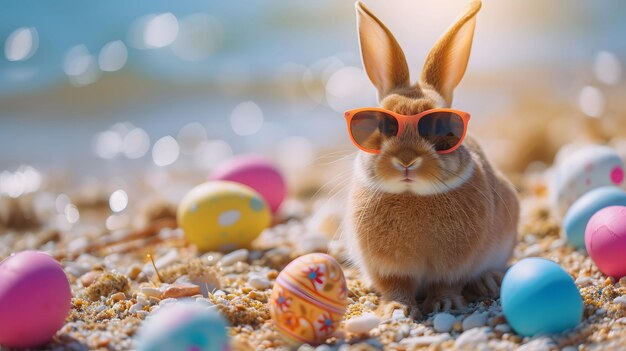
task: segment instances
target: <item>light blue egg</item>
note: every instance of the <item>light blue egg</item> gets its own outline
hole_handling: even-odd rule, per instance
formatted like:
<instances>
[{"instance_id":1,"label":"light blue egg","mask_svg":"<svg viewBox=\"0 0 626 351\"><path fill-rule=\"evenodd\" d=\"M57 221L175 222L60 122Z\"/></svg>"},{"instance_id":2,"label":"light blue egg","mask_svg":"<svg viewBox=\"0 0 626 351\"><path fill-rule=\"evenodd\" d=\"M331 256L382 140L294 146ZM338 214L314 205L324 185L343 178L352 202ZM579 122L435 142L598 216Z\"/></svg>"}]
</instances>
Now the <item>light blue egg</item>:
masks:
<instances>
[{"instance_id":1,"label":"light blue egg","mask_svg":"<svg viewBox=\"0 0 626 351\"><path fill-rule=\"evenodd\" d=\"M572 277L557 264L549 260L541 258L527 258L519 261L508 270L503 280L501 288L501 302L505 317L513 329L519 334L525 336L531 336L544 333L557 333L576 327L582 318L583 308L582 299Z\"/></svg>"},{"instance_id":2,"label":"light blue egg","mask_svg":"<svg viewBox=\"0 0 626 351\"><path fill-rule=\"evenodd\" d=\"M147 318L138 333L136 341L138 351L169 351L173 350L190 351L229 351L230 347L224 319L214 307L210 308L205 304L193 301L181 301L163 306Z\"/></svg>"},{"instance_id":3,"label":"light blue egg","mask_svg":"<svg viewBox=\"0 0 626 351\"><path fill-rule=\"evenodd\" d=\"M585 231L587 223L594 214L601 209L611 206L626 206L626 192L619 188L614 186L606 186L589 191L574 202L574 203L568 210L563 221L563 228L569 242L574 246L580 248L585 248Z\"/></svg>"}]
</instances>

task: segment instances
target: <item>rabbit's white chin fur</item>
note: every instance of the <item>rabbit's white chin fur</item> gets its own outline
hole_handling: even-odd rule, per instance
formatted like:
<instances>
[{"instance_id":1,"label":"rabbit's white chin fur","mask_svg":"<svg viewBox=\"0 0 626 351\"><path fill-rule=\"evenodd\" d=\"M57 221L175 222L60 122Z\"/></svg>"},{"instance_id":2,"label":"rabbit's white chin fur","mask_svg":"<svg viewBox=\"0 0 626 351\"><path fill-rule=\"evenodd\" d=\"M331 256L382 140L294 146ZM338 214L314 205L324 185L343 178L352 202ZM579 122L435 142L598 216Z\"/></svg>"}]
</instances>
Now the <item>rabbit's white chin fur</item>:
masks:
<instances>
[{"instance_id":1,"label":"rabbit's white chin fur","mask_svg":"<svg viewBox=\"0 0 626 351\"><path fill-rule=\"evenodd\" d=\"M426 196L444 193L459 187L469 180L473 174L474 170L474 164L473 160L460 172L458 176L448 179L442 182L438 181L433 181L427 178L419 176L413 177L411 182L404 182L401 177L392 181L371 179L365 171L362 162L358 159L363 156L359 154L354 163L354 173L357 179L365 186L381 192L400 194L409 192L421 196Z\"/></svg>"}]
</instances>

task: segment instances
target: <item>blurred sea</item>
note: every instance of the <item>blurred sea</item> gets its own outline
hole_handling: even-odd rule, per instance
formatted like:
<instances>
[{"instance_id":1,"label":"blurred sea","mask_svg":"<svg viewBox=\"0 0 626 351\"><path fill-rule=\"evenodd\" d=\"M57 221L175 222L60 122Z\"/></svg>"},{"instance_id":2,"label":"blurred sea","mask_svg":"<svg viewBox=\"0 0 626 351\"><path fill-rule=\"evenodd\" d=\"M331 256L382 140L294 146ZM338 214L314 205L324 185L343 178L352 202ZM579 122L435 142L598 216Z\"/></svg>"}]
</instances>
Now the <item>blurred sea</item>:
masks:
<instances>
[{"instance_id":1,"label":"blurred sea","mask_svg":"<svg viewBox=\"0 0 626 351\"><path fill-rule=\"evenodd\" d=\"M5 43L5 57L12 43L8 37L19 28L34 28L37 37L32 57L14 62L0 56L0 169L12 169L24 163L40 167L69 167L93 173L104 165L96 159L124 159L124 147L136 147L130 158L135 163L155 162L154 143L171 134L183 158L187 142L198 163L219 159L219 154L258 152L284 156L287 149L291 158L314 153L310 150L332 145L349 150L342 115L344 109L376 104L375 95L361 68L352 1L299 1L225 2L192 0L183 2L159 1L5 1L0 16L0 42ZM597 52L606 50L623 64L626 53L626 2L615 0L588 1L578 0L538 1L485 0L479 18L468 74L456 94L455 107L472 112L476 124L505 113L527 91L549 92L545 99L576 104L581 87L595 83L592 68ZM406 53L414 78L418 74L429 47L463 9L463 1L372 0L366 2L392 30ZM104 47L119 40L127 53L121 69L108 73ZM149 136L148 150L144 140L124 137L138 127Z\"/></svg>"}]
</instances>

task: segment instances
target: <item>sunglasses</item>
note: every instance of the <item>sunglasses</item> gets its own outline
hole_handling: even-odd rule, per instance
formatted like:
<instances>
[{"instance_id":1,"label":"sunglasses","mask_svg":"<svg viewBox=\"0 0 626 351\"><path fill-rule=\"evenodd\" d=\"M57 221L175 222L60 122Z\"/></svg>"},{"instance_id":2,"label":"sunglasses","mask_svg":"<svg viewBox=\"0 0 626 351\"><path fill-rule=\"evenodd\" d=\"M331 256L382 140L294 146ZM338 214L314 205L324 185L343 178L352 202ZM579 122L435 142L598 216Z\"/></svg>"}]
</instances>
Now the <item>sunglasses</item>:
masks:
<instances>
[{"instance_id":1,"label":"sunglasses","mask_svg":"<svg viewBox=\"0 0 626 351\"><path fill-rule=\"evenodd\" d=\"M360 149L368 153L378 154L385 139L401 135L408 124L415 125L419 136L433 145L438 154L445 154L453 152L461 145L465 137L470 116L467 112L444 108L430 109L416 115L406 116L381 108L361 108L345 112L349 133L353 143Z\"/></svg>"}]
</instances>

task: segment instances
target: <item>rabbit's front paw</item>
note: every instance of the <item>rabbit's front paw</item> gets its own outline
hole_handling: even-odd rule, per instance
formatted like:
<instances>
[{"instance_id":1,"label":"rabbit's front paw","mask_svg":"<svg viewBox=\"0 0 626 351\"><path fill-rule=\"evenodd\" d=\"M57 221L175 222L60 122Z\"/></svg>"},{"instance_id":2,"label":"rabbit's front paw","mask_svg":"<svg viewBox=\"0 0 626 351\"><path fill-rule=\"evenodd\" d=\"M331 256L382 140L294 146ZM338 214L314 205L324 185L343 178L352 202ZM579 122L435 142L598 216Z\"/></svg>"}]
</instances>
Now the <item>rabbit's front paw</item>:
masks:
<instances>
[{"instance_id":1,"label":"rabbit's front paw","mask_svg":"<svg viewBox=\"0 0 626 351\"><path fill-rule=\"evenodd\" d=\"M424 300L423 309L424 313L429 314L433 312L441 312L455 310L461 310L465 308L466 303L463 297L459 291L448 289L434 289L429 292L425 301Z\"/></svg>"},{"instance_id":2,"label":"rabbit's front paw","mask_svg":"<svg viewBox=\"0 0 626 351\"><path fill-rule=\"evenodd\" d=\"M467 285L465 294L469 299L484 298L495 298L499 297L500 291L500 287L504 274L502 271L494 270L490 270L485 272Z\"/></svg>"},{"instance_id":3,"label":"rabbit's front paw","mask_svg":"<svg viewBox=\"0 0 626 351\"><path fill-rule=\"evenodd\" d=\"M377 310L377 313L381 318L386 319L390 319L392 316L395 310L402 310L405 316L414 320L422 319L422 314L416 302L406 304L395 301L383 301Z\"/></svg>"}]
</instances>

